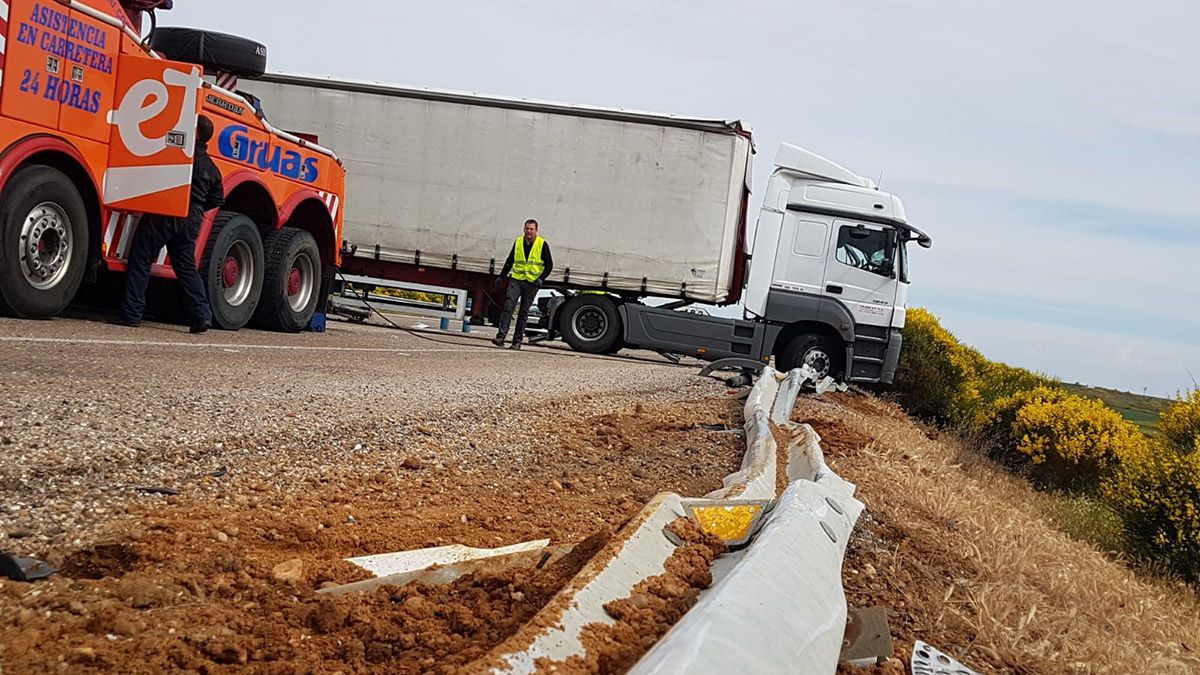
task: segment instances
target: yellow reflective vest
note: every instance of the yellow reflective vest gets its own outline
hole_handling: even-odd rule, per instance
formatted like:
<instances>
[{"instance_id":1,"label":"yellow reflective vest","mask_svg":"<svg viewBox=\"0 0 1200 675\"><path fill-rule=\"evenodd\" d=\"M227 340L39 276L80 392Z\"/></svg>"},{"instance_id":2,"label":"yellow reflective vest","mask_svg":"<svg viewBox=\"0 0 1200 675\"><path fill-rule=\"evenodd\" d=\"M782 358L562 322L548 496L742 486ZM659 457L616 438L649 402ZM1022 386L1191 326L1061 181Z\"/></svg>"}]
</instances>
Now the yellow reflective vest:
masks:
<instances>
[{"instance_id":1,"label":"yellow reflective vest","mask_svg":"<svg viewBox=\"0 0 1200 675\"><path fill-rule=\"evenodd\" d=\"M544 264L542 258L542 252L545 240L540 236L536 238L527 259L523 244L524 236L517 238L514 245L514 262L511 273L512 278L521 281L532 282L537 280L544 270Z\"/></svg>"}]
</instances>

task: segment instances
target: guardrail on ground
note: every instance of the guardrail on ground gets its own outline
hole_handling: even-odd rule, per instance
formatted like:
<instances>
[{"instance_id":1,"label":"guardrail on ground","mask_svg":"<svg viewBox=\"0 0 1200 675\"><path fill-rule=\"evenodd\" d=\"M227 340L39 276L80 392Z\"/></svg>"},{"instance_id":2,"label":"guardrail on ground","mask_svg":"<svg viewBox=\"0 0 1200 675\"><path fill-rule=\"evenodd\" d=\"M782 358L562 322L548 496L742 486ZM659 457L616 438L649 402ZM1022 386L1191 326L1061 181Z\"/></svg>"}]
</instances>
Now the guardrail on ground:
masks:
<instances>
[{"instance_id":1,"label":"guardrail on ground","mask_svg":"<svg viewBox=\"0 0 1200 675\"><path fill-rule=\"evenodd\" d=\"M642 509L532 620L490 652L485 662L496 673L531 673L549 663L586 657L589 631L616 623L605 605L631 596L637 586L661 574L682 540L667 527L679 519L707 510L754 515L737 535L722 536L734 549L716 558L711 565L713 583L699 594L696 604L631 668L634 673L676 673L782 672L831 673L836 669L846 628L847 608L841 581L841 566L851 531L865 506L854 497L855 486L843 480L826 465L815 430L789 419L800 389L814 380L808 370L796 370L784 376L766 367L749 393L744 406L746 450L740 469L724 479L723 487L699 499L686 499L675 493L661 493ZM378 578L321 591L340 594L411 581L446 582L473 569L470 565L510 565L535 557L542 542L485 551L454 546L355 559L378 572ZM777 495L777 471L786 470L786 487ZM467 562L425 569L429 561L444 563L462 558ZM818 392L830 383L816 383Z\"/></svg>"},{"instance_id":2,"label":"guardrail on ground","mask_svg":"<svg viewBox=\"0 0 1200 675\"><path fill-rule=\"evenodd\" d=\"M833 672L836 668L846 624L847 609L841 582L841 565L851 531L864 507L854 496L854 486L834 474L825 463L817 434L808 426L789 421L797 394L808 380L808 372L792 371L780 386L780 374L767 367L749 394L745 408L747 451L740 470L725 479L723 488L707 496L728 503L777 500L758 532L744 549L724 555L713 564L714 583L700 595L698 602L633 668L634 673ZM639 582L661 573L675 546L663 533L664 525L686 514L683 500L676 494L663 494L647 505L635 525L629 527L531 622L537 634L519 633L496 650L504 664L493 672L531 673L540 660L560 661L585 654L581 631L587 624L613 624L603 605L628 596ZM777 452L787 452L788 488L776 497ZM789 441L787 448L779 448L770 425L781 427Z\"/></svg>"}]
</instances>

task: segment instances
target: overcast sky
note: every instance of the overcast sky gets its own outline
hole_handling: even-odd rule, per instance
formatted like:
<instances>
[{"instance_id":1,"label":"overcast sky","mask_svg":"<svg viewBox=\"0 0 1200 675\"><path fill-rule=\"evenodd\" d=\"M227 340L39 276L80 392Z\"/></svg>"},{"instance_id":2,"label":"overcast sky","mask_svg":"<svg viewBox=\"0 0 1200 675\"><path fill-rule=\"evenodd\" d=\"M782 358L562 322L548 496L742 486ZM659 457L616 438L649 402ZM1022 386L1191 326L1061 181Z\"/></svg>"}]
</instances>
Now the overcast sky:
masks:
<instances>
[{"instance_id":1,"label":"overcast sky","mask_svg":"<svg viewBox=\"0 0 1200 675\"><path fill-rule=\"evenodd\" d=\"M180 0L159 21L241 34L269 45L271 70L745 120L754 128L757 146L756 189L760 193L780 141L797 143L873 178L905 201L910 218L934 237L935 247L913 255L910 304L930 307L958 336L990 357L1076 381L1166 395L1193 386L1185 368L1200 377L1200 138L1200 3L1190 0L1129 2L1068 0L764 2L498 1L438 2L275 0Z\"/></svg>"}]
</instances>

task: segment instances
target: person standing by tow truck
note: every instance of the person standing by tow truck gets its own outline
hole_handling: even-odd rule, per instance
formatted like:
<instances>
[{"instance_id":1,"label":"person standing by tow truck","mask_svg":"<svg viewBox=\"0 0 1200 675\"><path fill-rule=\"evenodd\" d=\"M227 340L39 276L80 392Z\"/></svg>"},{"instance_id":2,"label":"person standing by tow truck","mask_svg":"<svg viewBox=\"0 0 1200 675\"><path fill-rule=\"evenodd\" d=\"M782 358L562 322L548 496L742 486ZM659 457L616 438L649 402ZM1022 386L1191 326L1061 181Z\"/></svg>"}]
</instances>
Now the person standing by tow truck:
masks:
<instances>
[{"instance_id":1,"label":"person standing by tow truck","mask_svg":"<svg viewBox=\"0 0 1200 675\"><path fill-rule=\"evenodd\" d=\"M201 225L207 212L223 205L225 200L221 173L207 153L207 144L214 132L213 122L203 114L198 119L188 216L182 218L148 214L143 217L134 233L127 269L127 280L124 299L119 315L109 322L118 325L134 327L142 323L146 291L153 263L163 246L167 247L170 261L187 299L191 334L206 332L212 325L211 308L203 282L198 272L194 254Z\"/></svg>"},{"instance_id":2,"label":"person standing by tow truck","mask_svg":"<svg viewBox=\"0 0 1200 675\"><path fill-rule=\"evenodd\" d=\"M506 300L500 318L497 336L491 341L497 346L503 346L512 318L513 311L520 306L511 348L516 350L521 348L530 307L543 284L553 270L553 262L550 247L538 233L539 226L536 220L530 219L525 222L523 235L515 240L500 274L501 278L509 275L509 283Z\"/></svg>"}]
</instances>

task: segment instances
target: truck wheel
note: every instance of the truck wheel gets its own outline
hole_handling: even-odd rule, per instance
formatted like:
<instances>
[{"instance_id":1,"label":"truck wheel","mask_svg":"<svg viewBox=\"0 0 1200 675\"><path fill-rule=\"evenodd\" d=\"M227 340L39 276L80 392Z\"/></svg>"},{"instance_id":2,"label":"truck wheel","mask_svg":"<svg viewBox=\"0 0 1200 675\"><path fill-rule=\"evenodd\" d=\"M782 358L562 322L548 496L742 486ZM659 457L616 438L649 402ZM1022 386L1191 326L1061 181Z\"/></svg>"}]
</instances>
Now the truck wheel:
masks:
<instances>
[{"instance_id":1,"label":"truck wheel","mask_svg":"<svg viewBox=\"0 0 1200 675\"><path fill-rule=\"evenodd\" d=\"M619 337L609 349L605 350L605 354L615 354L627 346L623 339Z\"/></svg>"},{"instance_id":2,"label":"truck wheel","mask_svg":"<svg viewBox=\"0 0 1200 675\"><path fill-rule=\"evenodd\" d=\"M151 39L151 47L170 59L205 66L217 71L228 72L241 77L256 77L266 73L267 51L264 45L245 38L215 32L179 27L162 27L155 30Z\"/></svg>"},{"instance_id":3,"label":"truck wheel","mask_svg":"<svg viewBox=\"0 0 1200 675\"><path fill-rule=\"evenodd\" d=\"M285 228L268 234L264 241L266 264L261 301L254 317L255 325L270 330L292 333L301 331L308 327L319 300L321 282L318 272L320 268L320 254L315 240L308 232L294 228Z\"/></svg>"},{"instance_id":4,"label":"truck wheel","mask_svg":"<svg viewBox=\"0 0 1200 675\"><path fill-rule=\"evenodd\" d=\"M620 317L616 304L611 298L601 295L579 295L568 301L562 309L561 327L564 339L572 349L582 352L596 354L608 353L621 339L623 330Z\"/></svg>"},{"instance_id":5,"label":"truck wheel","mask_svg":"<svg viewBox=\"0 0 1200 675\"><path fill-rule=\"evenodd\" d=\"M245 326L253 317L262 293L264 273L264 260L263 243L256 224L247 216L232 212L220 212L217 217L208 238L202 260L201 271L211 305L215 325L226 330L237 330Z\"/></svg>"},{"instance_id":6,"label":"truck wheel","mask_svg":"<svg viewBox=\"0 0 1200 675\"><path fill-rule=\"evenodd\" d=\"M842 376L844 357L828 337L820 334L804 334L791 338L777 357L777 368L784 373L807 364L816 373L819 380L831 375L836 378Z\"/></svg>"},{"instance_id":7,"label":"truck wheel","mask_svg":"<svg viewBox=\"0 0 1200 675\"><path fill-rule=\"evenodd\" d=\"M79 191L67 176L52 167L37 165L22 169L12 176L0 197L0 310L22 318L36 319L54 317L72 301L83 279L88 247L88 226L86 210Z\"/></svg>"}]
</instances>

